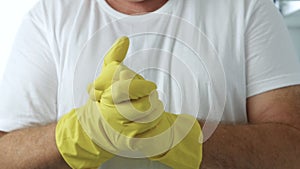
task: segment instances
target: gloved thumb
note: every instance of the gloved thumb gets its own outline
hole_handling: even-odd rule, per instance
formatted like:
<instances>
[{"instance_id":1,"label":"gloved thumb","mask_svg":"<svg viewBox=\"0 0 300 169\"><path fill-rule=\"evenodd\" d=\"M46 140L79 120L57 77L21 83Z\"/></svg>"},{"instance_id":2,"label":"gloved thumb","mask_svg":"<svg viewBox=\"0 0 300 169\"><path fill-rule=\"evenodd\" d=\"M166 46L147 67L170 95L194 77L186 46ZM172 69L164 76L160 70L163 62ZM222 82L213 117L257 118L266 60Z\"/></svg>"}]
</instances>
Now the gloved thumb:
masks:
<instances>
[{"instance_id":1,"label":"gloved thumb","mask_svg":"<svg viewBox=\"0 0 300 169\"><path fill-rule=\"evenodd\" d=\"M104 67L111 63L115 62L120 63L125 59L129 46L129 41L128 37L124 37L126 36L119 38L113 45L110 49L108 53L106 55L104 59L104 63L103 67Z\"/></svg>"}]
</instances>

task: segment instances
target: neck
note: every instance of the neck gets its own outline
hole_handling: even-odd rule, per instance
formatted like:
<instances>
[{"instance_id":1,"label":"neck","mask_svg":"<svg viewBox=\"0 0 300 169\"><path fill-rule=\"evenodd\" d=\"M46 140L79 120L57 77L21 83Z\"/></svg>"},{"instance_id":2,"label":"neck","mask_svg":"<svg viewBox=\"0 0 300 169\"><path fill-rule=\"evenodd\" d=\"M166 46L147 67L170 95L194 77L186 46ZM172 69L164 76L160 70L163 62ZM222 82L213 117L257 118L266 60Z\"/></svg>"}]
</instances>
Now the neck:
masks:
<instances>
[{"instance_id":1,"label":"neck","mask_svg":"<svg viewBox=\"0 0 300 169\"><path fill-rule=\"evenodd\" d=\"M163 6L168 0L106 0L109 5L116 10L122 13L130 15L139 15L155 11L156 10Z\"/></svg>"}]
</instances>

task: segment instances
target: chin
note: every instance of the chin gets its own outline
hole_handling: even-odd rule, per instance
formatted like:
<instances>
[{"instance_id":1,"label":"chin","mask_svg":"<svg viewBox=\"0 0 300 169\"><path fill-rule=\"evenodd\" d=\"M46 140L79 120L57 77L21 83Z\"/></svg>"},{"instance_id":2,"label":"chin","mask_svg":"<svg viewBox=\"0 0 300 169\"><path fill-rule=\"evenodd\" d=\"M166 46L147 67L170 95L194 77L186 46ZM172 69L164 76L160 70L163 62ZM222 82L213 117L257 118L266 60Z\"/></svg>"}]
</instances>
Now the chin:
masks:
<instances>
[{"instance_id":1,"label":"chin","mask_svg":"<svg viewBox=\"0 0 300 169\"><path fill-rule=\"evenodd\" d=\"M134 2L142 2L147 0L127 0L125 1Z\"/></svg>"}]
</instances>

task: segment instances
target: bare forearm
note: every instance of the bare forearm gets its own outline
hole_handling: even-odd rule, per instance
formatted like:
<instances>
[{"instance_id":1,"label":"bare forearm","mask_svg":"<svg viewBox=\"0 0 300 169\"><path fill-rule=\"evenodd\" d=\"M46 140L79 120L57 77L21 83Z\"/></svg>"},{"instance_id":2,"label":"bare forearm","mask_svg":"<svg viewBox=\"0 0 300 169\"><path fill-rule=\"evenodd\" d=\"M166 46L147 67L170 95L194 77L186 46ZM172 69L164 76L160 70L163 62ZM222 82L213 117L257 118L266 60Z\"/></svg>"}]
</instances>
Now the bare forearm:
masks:
<instances>
[{"instance_id":1,"label":"bare forearm","mask_svg":"<svg viewBox=\"0 0 300 169\"><path fill-rule=\"evenodd\" d=\"M57 149L55 141L55 124L51 124L51 125L40 127L24 129L12 132L5 135L0 138L0 163L3 168L10 169L29 169L27 168L36 169L62 169L69 168L60 155Z\"/></svg>"},{"instance_id":2,"label":"bare forearm","mask_svg":"<svg viewBox=\"0 0 300 169\"><path fill-rule=\"evenodd\" d=\"M242 169L253 169L257 168L268 169L270 168L275 169L289 168L290 169L299 168L300 164L300 132L296 129L285 125L269 123L268 124L238 125L229 125L221 124L209 140L204 143L203 148L203 161L201 167L203 169L215 169L219 168Z\"/></svg>"}]
</instances>

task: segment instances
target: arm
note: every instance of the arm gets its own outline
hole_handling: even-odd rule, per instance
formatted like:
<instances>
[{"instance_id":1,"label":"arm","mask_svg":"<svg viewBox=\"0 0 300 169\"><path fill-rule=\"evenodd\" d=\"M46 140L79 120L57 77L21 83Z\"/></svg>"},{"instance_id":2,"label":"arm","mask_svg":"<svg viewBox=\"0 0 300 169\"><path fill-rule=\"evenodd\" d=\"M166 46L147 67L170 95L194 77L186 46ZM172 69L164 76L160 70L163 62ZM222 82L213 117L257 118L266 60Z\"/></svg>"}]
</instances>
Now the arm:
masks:
<instances>
[{"instance_id":1,"label":"arm","mask_svg":"<svg viewBox=\"0 0 300 169\"><path fill-rule=\"evenodd\" d=\"M6 67L0 89L0 105L1 109L0 114L0 130L13 131L9 133L0 132L0 160L1 168L14 169L24 169L67 168L56 149L54 134L55 124L50 125L18 130L14 131L12 130L18 129L37 124L43 125L48 124L56 120L57 87L58 83L57 78L57 72L55 59L57 55L53 42L49 37L53 37L50 29L46 28L45 22L50 20L45 17L46 11L43 11L43 2L41 1L34 6L24 17L14 41L11 54Z\"/></svg>"},{"instance_id":2,"label":"arm","mask_svg":"<svg viewBox=\"0 0 300 169\"><path fill-rule=\"evenodd\" d=\"M250 125L233 125L221 124L210 139L203 144L203 160L201 168L208 168L212 169L217 168L235 168L239 169L244 168L287 168L291 169L295 168L299 168L300 164L300 122L300 86L295 86L275 90L251 97L247 101L248 117Z\"/></svg>"},{"instance_id":3,"label":"arm","mask_svg":"<svg viewBox=\"0 0 300 169\"><path fill-rule=\"evenodd\" d=\"M6 132L0 131L0 138L6 134Z\"/></svg>"},{"instance_id":4,"label":"arm","mask_svg":"<svg viewBox=\"0 0 300 169\"><path fill-rule=\"evenodd\" d=\"M55 139L55 128L56 124L51 124L46 126L31 128L18 130L10 133L5 134L4 132L0 132L0 163L3 168L26 169L30 168L35 169L65 169L69 168L59 153L56 146Z\"/></svg>"}]
</instances>

